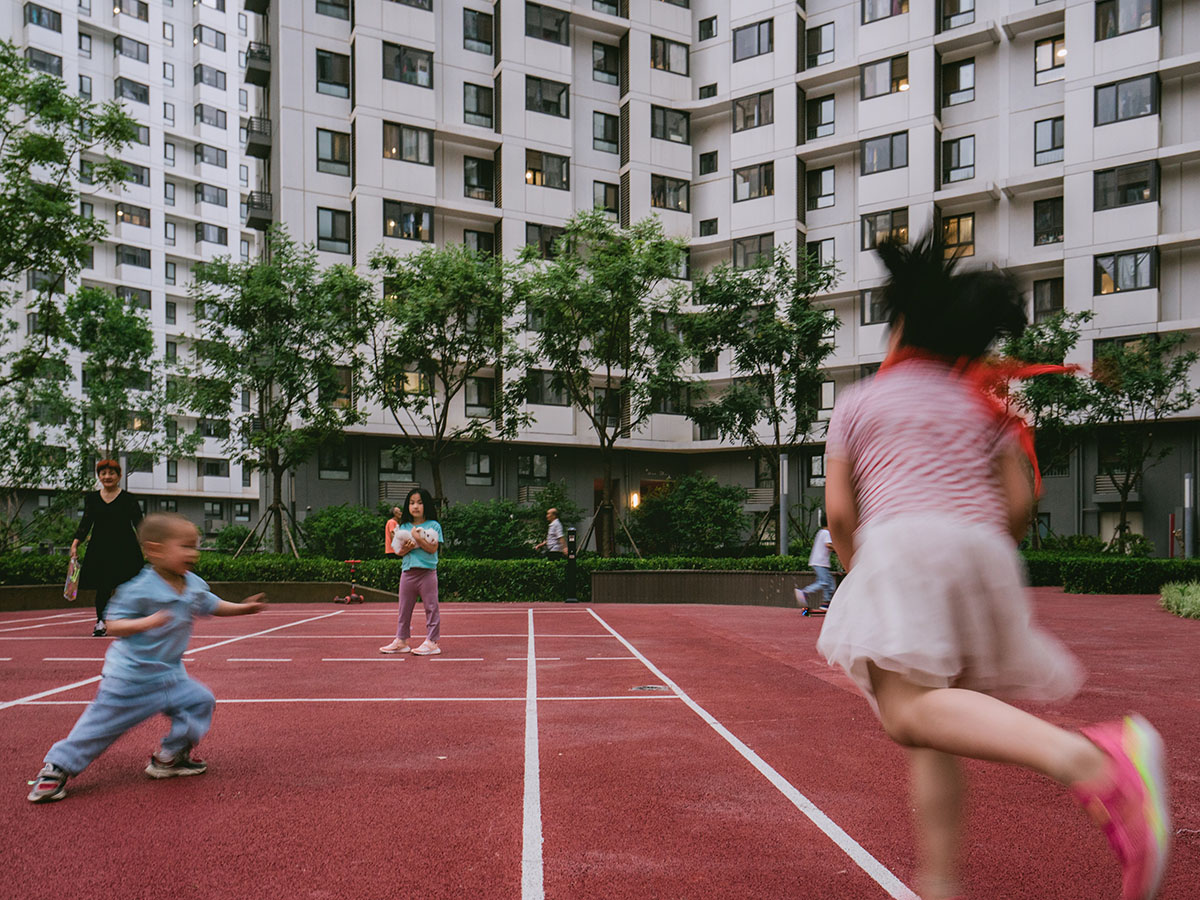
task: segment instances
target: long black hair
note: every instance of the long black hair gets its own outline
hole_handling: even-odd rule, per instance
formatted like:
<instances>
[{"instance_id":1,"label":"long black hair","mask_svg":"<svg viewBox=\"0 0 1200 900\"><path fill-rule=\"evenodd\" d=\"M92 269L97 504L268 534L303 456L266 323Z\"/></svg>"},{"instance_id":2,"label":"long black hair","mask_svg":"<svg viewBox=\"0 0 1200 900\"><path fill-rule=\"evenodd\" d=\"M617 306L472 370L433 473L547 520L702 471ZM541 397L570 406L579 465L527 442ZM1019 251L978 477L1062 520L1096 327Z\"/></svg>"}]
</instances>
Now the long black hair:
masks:
<instances>
[{"instance_id":1,"label":"long black hair","mask_svg":"<svg viewBox=\"0 0 1200 900\"><path fill-rule=\"evenodd\" d=\"M410 490L406 496L401 507L402 511L401 524L409 524L414 522L409 507L410 500L415 495L420 495L425 511L425 521L435 520L437 512L432 495L427 489L418 487Z\"/></svg>"},{"instance_id":2,"label":"long black hair","mask_svg":"<svg viewBox=\"0 0 1200 900\"><path fill-rule=\"evenodd\" d=\"M885 241L876 250L891 275L882 290L882 304L890 327L895 328L902 318L900 345L921 349L937 355L957 359L982 357L996 338L1004 334L1019 336L1027 325L1023 299L1013 276L998 270L957 271L959 261L931 231L923 235L911 247L894 241Z\"/></svg>"}]
</instances>

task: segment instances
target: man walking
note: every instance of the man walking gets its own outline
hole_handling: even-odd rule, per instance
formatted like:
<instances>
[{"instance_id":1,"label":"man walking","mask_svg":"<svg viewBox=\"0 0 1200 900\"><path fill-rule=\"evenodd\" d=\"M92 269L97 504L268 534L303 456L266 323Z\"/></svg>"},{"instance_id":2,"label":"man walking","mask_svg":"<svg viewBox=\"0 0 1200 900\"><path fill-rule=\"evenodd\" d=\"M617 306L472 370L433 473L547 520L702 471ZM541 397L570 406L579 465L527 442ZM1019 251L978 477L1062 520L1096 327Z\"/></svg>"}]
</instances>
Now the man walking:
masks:
<instances>
[{"instance_id":1,"label":"man walking","mask_svg":"<svg viewBox=\"0 0 1200 900\"><path fill-rule=\"evenodd\" d=\"M556 508L549 508L546 514L546 518L549 523L546 540L536 545L535 549L540 552L548 558L555 558L567 555L567 549L563 526L558 517L558 512Z\"/></svg>"},{"instance_id":2,"label":"man walking","mask_svg":"<svg viewBox=\"0 0 1200 900\"><path fill-rule=\"evenodd\" d=\"M393 507L391 511L391 516L388 520L385 526L385 556L395 558L400 558L391 545L395 530L400 523L402 516L402 510L398 507Z\"/></svg>"}]
</instances>

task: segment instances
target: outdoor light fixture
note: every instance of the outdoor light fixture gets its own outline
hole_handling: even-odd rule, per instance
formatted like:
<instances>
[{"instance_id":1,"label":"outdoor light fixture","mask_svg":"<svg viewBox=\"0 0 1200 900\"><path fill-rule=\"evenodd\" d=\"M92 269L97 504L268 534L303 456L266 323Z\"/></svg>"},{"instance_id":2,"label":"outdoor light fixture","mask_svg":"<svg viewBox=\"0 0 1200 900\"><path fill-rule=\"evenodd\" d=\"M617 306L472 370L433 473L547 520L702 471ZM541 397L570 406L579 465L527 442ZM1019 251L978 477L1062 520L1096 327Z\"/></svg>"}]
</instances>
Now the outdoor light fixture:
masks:
<instances>
[{"instance_id":1,"label":"outdoor light fixture","mask_svg":"<svg viewBox=\"0 0 1200 900\"><path fill-rule=\"evenodd\" d=\"M640 503L640 496L638 492L632 492L630 495L630 508L637 508Z\"/></svg>"}]
</instances>

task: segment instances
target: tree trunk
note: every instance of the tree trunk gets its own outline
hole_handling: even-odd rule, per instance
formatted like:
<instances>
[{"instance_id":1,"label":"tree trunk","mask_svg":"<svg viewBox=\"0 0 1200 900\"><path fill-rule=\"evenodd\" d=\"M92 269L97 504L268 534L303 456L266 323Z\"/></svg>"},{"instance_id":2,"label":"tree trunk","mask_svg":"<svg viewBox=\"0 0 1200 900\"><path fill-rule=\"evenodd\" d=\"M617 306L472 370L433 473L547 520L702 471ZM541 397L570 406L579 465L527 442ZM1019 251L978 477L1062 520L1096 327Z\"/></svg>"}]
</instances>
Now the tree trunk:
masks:
<instances>
[{"instance_id":1,"label":"tree trunk","mask_svg":"<svg viewBox=\"0 0 1200 900\"><path fill-rule=\"evenodd\" d=\"M1041 538L1038 517L1040 499L1035 495L1032 501L1032 509L1030 547L1033 550L1041 550Z\"/></svg>"},{"instance_id":2,"label":"tree trunk","mask_svg":"<svg viewBox=\"0 0 1200 900\"><path fill-rule=\"evenodd\" d=\"M439 515L446 502L440 465L441 460L440 455L431 455L430 460L432 473L434 502L436 509L430 513L426 513L427 516L433 517Z\"/></svg>"},{"instance_id":3,"label":"tree trunk","mask_svg":"<svg viewBox=\"0 0 1200 900\"><path fill-rule=\"evenodd\" d=\"M615 525L612 492L612 466L611 453L604 453L603 471L602 500L597 523L597 542L601 556L607 558L615 555L615 536L614 531Z\"/></svg>"},{"instance_id":4,"label":"tree trunk","mask_svg":"<svg viewBox=\"0 0 1200 900\"><path fill-rule=\"evenodd\" d=\"M277 465L277 454L273 454L272 467L272 498L271 509L274 534L273 539L273 546L275 554L283 554L283 529L282 485L283 468Z\"/></svg>"}]
</instances>

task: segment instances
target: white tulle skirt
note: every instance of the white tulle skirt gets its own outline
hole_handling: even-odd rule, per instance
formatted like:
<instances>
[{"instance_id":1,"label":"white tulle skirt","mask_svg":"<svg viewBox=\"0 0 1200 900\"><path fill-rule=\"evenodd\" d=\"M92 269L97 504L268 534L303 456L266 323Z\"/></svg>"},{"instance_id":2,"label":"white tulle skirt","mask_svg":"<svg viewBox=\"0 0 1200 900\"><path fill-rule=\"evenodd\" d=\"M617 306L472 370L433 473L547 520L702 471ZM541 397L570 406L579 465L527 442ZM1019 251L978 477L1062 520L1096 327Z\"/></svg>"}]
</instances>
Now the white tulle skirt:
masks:
<instances>
[{"instance_id":1,"label":"white tulle skirt","mask_svg":"<svg viewBox=\"0 0 1200 900\"><path fill-rule=\"evenodd\" d=\"M1073 696L1083 681L1083 671L1076 659L1058 640L1035 625L1025 587L1023 562L1008 538L993 529L932 514L901 516L860 528L852 569L835 594L816 647L830 663L848 672L878 714L868 674L868 663L899 674L921 686L967 688L1007 698L1049 701Z\"/></svg>"}]
</instances>

